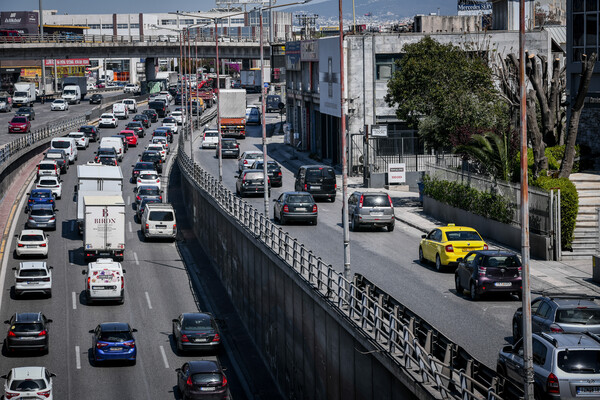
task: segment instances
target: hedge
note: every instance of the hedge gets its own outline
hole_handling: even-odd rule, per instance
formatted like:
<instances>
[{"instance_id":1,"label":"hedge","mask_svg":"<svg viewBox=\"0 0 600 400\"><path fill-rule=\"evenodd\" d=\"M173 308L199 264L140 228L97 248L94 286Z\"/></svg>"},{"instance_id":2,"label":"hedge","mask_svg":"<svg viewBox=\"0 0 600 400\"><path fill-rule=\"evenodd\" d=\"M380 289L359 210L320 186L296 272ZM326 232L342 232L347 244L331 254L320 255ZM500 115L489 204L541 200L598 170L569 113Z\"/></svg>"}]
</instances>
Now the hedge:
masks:
<instances>
[{"instance_id":1,"label":"hedge","mask_svg":"<svg viewBox=\"0 0 600 400\"><path fill-rule=\"evenodd\" d=\"M488 192L483 192L466 185L455 182L440 180L425 175L423 180L424 186L423 193L428 196L436 200L490 219L509 224L512 223L515 207L506 197Z\"/></svg>"}]
</instances>

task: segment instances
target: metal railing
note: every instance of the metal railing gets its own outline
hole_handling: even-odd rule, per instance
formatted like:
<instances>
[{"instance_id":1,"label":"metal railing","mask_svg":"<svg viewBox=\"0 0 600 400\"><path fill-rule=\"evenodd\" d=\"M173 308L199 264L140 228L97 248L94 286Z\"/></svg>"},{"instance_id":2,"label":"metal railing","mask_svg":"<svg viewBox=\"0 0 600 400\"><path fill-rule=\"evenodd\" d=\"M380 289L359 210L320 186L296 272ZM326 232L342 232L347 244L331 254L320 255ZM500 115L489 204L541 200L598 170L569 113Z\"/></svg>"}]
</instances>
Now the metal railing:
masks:
<instances>
[{"instance_id":1,"label":"metal railing","mask_svg":"<svg viewBox=\"0 0 600 400\"><path fill-rule=\"evenodd\" d=\"M6 44L49 43L96 43L153 43L157 44L161 43L167 45L171 43L179 45L179 37L176 35L118 35L107 34L97 35L96 34L71 36L51 35L28 34L20 36L0 36L0 44ZM241 35L231 35L223 36L220 32L219 37L219 42L229 43L233 42L254 43L258 45L260 37L256 35L245 36ZM203 42L214 44L215 40L214 34L201 34L190 36L190 41L199 43Z\"/></svg>"},{"instance_id":2,"label":"metal railing","mask_svg":"<svg viewBox=\"0 0 600 400\"><path fill-rule=\"evenodd\" d=\"M352 282L346 280L343 275L297 240L293 238L254 207L235 195L213 176L194 163L185 151L179 151L177 161L186 179L199 190L210 196L223 211L231 216L249 233L297 273L313 289L319 292L327 303L347 317L355 327L371 339L380 352L391 359L434 397L468 400L475 399L515 399L521 396L519 389L476 360L409 309L386 294L376 289L361 276L355 276Z\"/></svg>"}]
</instances>

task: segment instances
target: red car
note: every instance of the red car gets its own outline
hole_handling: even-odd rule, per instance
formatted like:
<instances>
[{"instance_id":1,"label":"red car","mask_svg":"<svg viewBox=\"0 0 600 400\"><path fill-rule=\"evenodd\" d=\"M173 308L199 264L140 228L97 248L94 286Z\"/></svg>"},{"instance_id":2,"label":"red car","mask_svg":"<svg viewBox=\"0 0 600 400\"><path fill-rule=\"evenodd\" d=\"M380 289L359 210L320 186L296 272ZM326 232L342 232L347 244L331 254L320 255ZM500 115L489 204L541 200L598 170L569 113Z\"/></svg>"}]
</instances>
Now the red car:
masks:
<instances>
[{"instance_id":1,"label":"red car","mask_svg":"<svg viewBox=\"0 0 600 400\"><path fill-rule=\"evenodd\" d=\"M134 131L132 130L123 130L118 134L124 136L129 146L137 146L138 142L138 137Z\"/></svg>"},{"instance_id":2,"label":"red car","mask_svg":"<svg viewBox=\"0 0 600 400\"><path fill-rule=\"evenodd\" d=\"M31 125L29 119L25 116L14 116L8 124L8 133L28 133L31 129Z\"/></svg>"}]
</instances>

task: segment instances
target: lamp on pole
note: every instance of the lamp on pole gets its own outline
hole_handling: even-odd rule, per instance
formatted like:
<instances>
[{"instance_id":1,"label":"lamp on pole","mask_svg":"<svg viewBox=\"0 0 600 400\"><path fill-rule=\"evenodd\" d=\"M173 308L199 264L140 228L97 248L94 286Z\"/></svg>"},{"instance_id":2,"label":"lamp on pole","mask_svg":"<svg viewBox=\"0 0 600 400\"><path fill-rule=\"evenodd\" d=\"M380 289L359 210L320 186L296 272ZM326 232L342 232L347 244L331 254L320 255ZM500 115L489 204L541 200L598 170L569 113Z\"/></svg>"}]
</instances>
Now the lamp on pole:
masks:
<instances>
[{"instance_id":1,"label":"lamp on pole","mask_svg":"<svg viewBox=\"0 0 600 400\"><path fill-rule=\"evenodd\" d=\"M42 83L40 89L40 93L42 97L42 105L45 101L45 87L46 89L45 81L46 83L45 74L45 59L41 59L41 75ZM39 0L39 16L40 32L40 36L42 43L44 39L44 27L42 5L42 0Z\"/></svg>"}]
</instances>

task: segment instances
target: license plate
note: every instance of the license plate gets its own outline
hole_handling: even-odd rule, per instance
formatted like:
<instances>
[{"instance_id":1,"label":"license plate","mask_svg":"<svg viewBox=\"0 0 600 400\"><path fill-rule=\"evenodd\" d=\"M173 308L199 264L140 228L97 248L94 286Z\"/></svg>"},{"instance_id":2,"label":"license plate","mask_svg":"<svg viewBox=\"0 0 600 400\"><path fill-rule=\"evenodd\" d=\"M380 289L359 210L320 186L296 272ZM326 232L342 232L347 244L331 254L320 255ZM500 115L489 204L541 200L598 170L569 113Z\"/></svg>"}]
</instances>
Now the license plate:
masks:
<instances>
[{"instance_id":1,"label":"license plate","mask_svg":"<svg viewBox=\"0 0 600 400\"><path fill-rule=\"evenodd\" d=\"M97 255L102 256L110 256L110 253L106 252L102 252L104 253L100 253Z\"/></svg>"},{"instance_id":2,"label":"license plate","mask_svg":"<svg viewBox=\"0 0 600 400\"><path fill-rule=\"evenodd\" d=\"M305 208L299 207L301 208L296 208L297 211L307 211L307 208Z\"/></svg>"},{"instance_id":3,"label":"license plate","mask_svg":"<svg viewBox=\"0 0 600 400\"><path fill-rule=\"evenodd\" d=\"M33 245L27 245L27 248L36 248L39 246Z\"/></svg>"},{"instance_id":4,"label":"license plate","mask_svg":"<svg viewBox=\"0 0 600 400\"><path fill-rule=\"evenodd\" d=\"M194 339L194 342L206 342L209 340L206 338L198 338Z\"/></svg>"},{"instance_id":5,"label":"license plate","mask_svg":"<svg viewBox=\"0 0 600 400\"><path fill-rule=\"evenodd\" d=\"M321 186L315 186L313 185L309 187L313 190L320 190L321 188Z\"/></svg>"},{"instance_id":6,"label":"license plate","mask_svg":"<svg viewBox=\"0 0 600 400\"><path fill-rule=\"evenodd\" d=\"M580 387L582 386L577 386L576 388L577 394L584 393L600 393L600 386L586 386Z\"/></svg>"},{"instance_id":7,"label":"license plate","mask_svg":"<svg viewBox=\"0 0 600 400\"><path fill-rule=\"evenodd\" d=\"M162 229L166 228L166 225L156 225L156 228Z\"/></svg>"},{"instance_id":8,"label":"license plate","mask_svg":"<svg viewBox=\"0 0 600 400\"><path fill-rule=\"evenodd\" d=\"M494 285L498 287L507 287L512 286L512 283L510 282L495 282Z\"/></svg>"},{"instance_id":9,"label":"license plate","mask_svg":"<svg viewBox=\"0 0 600 400\"><path fill-rule=\"evenodd\" d=\"M121 351L124 349L121 347L113 347L112 346L111 351Z\"/></svg>"},{"instance_id":10,"label":"license plate","mask_svg":"<svg viewBox=\"0 0 600 400\"><path fill-rule=\"evenodd\" d=\"M92 289L95 290L111 290L115 288L112 286L92 286Z\"/></svg>"},{"instance_id":11,"label":"license plate","mask_svg":"<svg viewBox=\"0 0 600 400\"><path fill-rule=\"evenodd\" d=\"M373 216L383 216L383 213L381 212L370 212L370 215Z\"/></svg>"},{"instance_id":12,"label":"license plate","mask_svg":"<svg viewBox=\"0 0 600 400\"><path fill-rule=\"evenodd\" d=\"M201 387L200 390L203 391L215 391L216 389L216 387Z\"/></svg>"},{"instance_id":13,"label":"license plate","mask_svg":"<svg viewBox=\"0 0 600 400\"><path fill-rule=\"evenodd\" d=\"M28 281L27 284L30 285L36 285L40 283L37 281Z\"/></svg>"}]
</instances>

